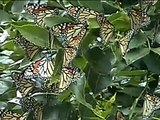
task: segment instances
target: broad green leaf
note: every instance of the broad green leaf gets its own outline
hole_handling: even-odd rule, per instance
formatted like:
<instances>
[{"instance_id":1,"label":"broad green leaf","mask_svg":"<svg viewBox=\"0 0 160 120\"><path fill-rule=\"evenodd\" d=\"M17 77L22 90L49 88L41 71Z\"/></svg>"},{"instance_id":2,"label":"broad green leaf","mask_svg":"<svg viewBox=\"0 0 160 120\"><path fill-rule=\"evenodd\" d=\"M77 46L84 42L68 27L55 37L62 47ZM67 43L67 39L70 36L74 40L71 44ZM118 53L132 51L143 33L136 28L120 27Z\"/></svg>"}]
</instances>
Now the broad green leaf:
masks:
<instances>
[{"instance_id":1,"label":"broad green leaf","mask_svg":"<svg viewBox=\"0 0 160 120\"><path fill-rule=\"evenodd\" d=\"M0 17L1 15L0 20L0 25L4 25L8 22L11 22L11 18L7 12L2 10L0 10ZM3 16L3 17L2 18L2 16Z\"/></svg>"},{"instance_id":2,"label":"broad green leaf","mask_svg":"<svg viewBox=\"0 0 160 120\"><path fill-rule=\"evenodd\" d=\"M160 64L158 64L160 61L159 56L156 54L151 52L150 54L145 57L144 56L144 61L149 71L152 71L152 73L160 74Z\"/></svg>"},{"instance_id":3,"label":"broad green leaf","mask_svg":"<svg viewBox=\"0 0 160 120\"><path fill-rule=\"evenodd\" d=\"M22 0L24 1L14 1L14 2L11 8L12 13L19 13L23 11L24 10L24 6L27 2L27 0Z\"/></svg>"},{"instance_id":4,"label":"broad green leaf","mask_svg":"<svg viewBox=\"0 0 160 120\"><path fill-rule=\"evenodd\" d=\"M156 48L151 48L151 52L152 51L157 54L160 55L160 47Z\"/></svg>"},{"instance_id":5,"label":"broad green leaf","mask_svg":"<svg viewBox=\"0 0 160 120\"><path fill-rule=\"evenodd\" d=\"M96 30L98 29L89 29L85 36L84 37L81 43L81 50L84 52L86 52L90 43L97 39L97 35L100 33Z\"/></svg>"},{"instance_id":6,"label":"broad green leaf","mask_svg":"<svg viewBox=\"0 0 160 120\"><path fill-rule=\"evenodd\" d=\"M13 60L8 57L10 56L0 56L0 63L5 64L10 64L14 62Z\"/></svg>"},{"instance_id":7,"label":"broad green leaf","mask_svg":"<svg viewBox=\"0 0 160 120\"><path fill-rule=\"evenodd\" d=\"M46 17L44 20L44 22L48 25L46 26L52 27L58 24L65 23L74 23L74 21L66 17L56 16L52 16L54 17Z\"/></svg>"},{"instance_id":8,"label":"broad green leaf","mask_svg":"<svg viewBox=\"0 0 160 120\"><path fill-rule=\"evenodd\" d=\"M98 73L94 70L91 68L88 70L87 77L88 84L91 90L95 95L98 94L112 84L112 79L111 75L103 75Z\"/></svg>"},{"instance_id":9,"label":"broad green leaf","mask_svg":"<svg viewBox=\"0 0 160 120\"><path fill-rule=\"evenodd\" d=\"M145 70L134 70L132 71L119 71L121 72L117 73L117 76L143 76L147 74L147 71Z\"/></svg>"},{"instance_id":10,"label":"broad green leaf","mask_svg":"<svg viewBox=\"0 0 160 120\"><path fill-rule=\"evenodd\" d=\"M0 90L0 94L2 94L8 90L11 86L8 85L8 82L2 81L0 81L0 87L1 85ZM1 79L3 79L2 77Z\"/></svg>"},{"instance_id":11,"label":"broad green leaf","mask_svg":"<svg viewBox=\"0 0 160 120\"><path fill-rule=\"evenodd\" d=\"M144 57L149 54L150 50L147 48L138 48L140 49L135 49L130 51L125 55L125 59L128 65L129 64L130 64Z\"/></svg>"},{"instance_id":12,"label":"broad green leaf","mask_svg":"<svg viewBox=\"0 0 160 120\"><path fill-rule=\"evenodd\" d=\"M81 5L87 8L89 8L99 12L102 12L103 11L102 2L101 4L100 0L96 0L92 1L88 0L84 1L85 0L78 0Z\"/></svg>"},{"instance_id":13,"label":"broad green leaf","mask_svg":"<svg viewBox=\"0 0 160 120\"><path fill-rule=\"evenodd\" d=\"M110 16L109 16L108 20L114 25L115 29L121 31L125 31L129 29L130 27L130 22L129 17L125 14L127 13L121 12L117 12L119 13L114 13Z\"/></svg>"},{"instance_id":14,"label":"broad green leaf","mask_svg":"<svg viewBox=\"0 0 160 120\"><path fill-rule=\"evenodd\" d=\"M138 34L134 35L129 44L129 49L137 48L144 44L147 40L147 37L144 33L140 32Z\"/></svg>"},{"instance_id":15,"label":"broad green leaf","mask_svg":"<svg viewBox=\"0 0 160 120\"><path fill-rule=\"evenodd\" d=\"M77 0L66 0L74 6L79 6L79 4Z\"/></svg>"},{"instance_id":16,"label":"broad green leaf","mask_svg":"<svg viewBox=\"0 0 160 120\"><path fill-rule=\"evenodd\" d=\"M48 47L48 43L49 35L47 31L47 30L44 29L40 27L33 25L24 25L20 26L16 25L13 25L25 38L36 45L44 47Z\"/></svg>"},{"instance_id":17,"label":"broad green leaf","mask_svg":"<svg viewBox=\"0 0 160 120\"><path fill-rule=\"evenodd\" d=\"M55 7L56 8L65 8L55 0L48 0L48 5L51 6Z\"/></svg>"},{"instance_id":18,"label":"broad green leaf","mask_svg":"<svg viewBox=\"0 0 160 120\"><path fill-rule=\"evenodd\" d=\"M77 56L73 61L73 62L75 65L76 66L81 69L83 70L86 66L88 62L85 58L81 56Z\"/></svg>"},{"instance_id":19,"label":"broad green leaf","mask_svg":"<svg viewBox=\"0 0 160 120\"><path fill-rule=\"evenodd\" d=\"M87 51L86 56L85 56L88 61L89 64L93 67L95 71L101 74L105 74L110 73L111 67L111 57L109 53L105 54L100 48L96 47L93 48Z\"/></svg>"},{"instance_id":20,"label":"broad green leaf","mask_svg":"<svg viewBox=\"0 0 160 120\"><path fill-rule=\"evenodd\" d=\"M107 14L111 14L117 12L119 10L114 6L116 5L110 4L106 1L104 1L103 0L102 5L104 9L104 13Z\"/></svg>"}]
</instances>

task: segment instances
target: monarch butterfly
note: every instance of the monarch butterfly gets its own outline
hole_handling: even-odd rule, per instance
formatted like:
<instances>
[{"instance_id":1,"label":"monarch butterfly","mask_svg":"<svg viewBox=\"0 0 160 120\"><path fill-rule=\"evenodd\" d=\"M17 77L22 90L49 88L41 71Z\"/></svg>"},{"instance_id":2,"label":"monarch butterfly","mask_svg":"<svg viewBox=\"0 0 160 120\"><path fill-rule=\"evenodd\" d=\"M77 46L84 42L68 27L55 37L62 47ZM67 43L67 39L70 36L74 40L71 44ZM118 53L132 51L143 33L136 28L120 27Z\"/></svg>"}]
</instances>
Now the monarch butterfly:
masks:
<instances>
[{"instance_id":1,"label":"monarch butterfly","mask_svg":"<svg viewBox=\"0 0 160 120\"><path fill-rule=\"evenodd\" d=\"M46 4L40 4L36 3L38 4L34 3L28 3L25 7L28 12L29 13L33 15L34 17L35 23L37 23L37 25L44 27L46 27L46 25L44 21L45 16L46 17L49 17L54 15L58 15L58 9L51 10Z\"/></svg>"},{"instance_id":2,"label":"monarch butterfly","mask_svg":"<svg viewBox=\"0 0 160 120\"><path fill-rule=\"evenodd\" d=\"M0 116L0 120L26 120L27 115L26 117L24 114L20 114L10 111L1 111Z\"/></svg>"},{"instance_id":3,"label":"monarch butterfly","mask_svg":"<svg viewBox=\"0 0 160 120\"><path fill-rule=\"evenodd\" d=\"M63 66L66 66L74 59L75 55L76 57L77 49L71 47L68 47L64 48L64 53Z\"/></svg>"},{"instance_id":4,"label":"monarch butterfly","mask_svg":"<svg viewBox=\"0 0 160 120\"><path fill-rule=\"evenodd\" d=\"M39 59L27 67L23 72L23 77L27 79L32 79L32 78L37 80L38 79L41 83L43 79L43 83L45 79L46 80L49 80L51 77L53 73L54 67L54 60L56 56L55 52L54 54L52 54L48 56L44 56Z\"/></svg>"},{"instance_id":5,"label":"monarch butterfly","mask_svg":"<svg viewBox=\"0 0 160 120\"><path fill-rule=\"evenodd\" d=\"M82 23L86 22L89 18L95 18L98 14L99 16L99 13L93 10L91 10L88 8L81 7L77 6L79 7L71 6L66 8L67 14L68 14L74 18L75 18L78 23Z\"/></svg>"},{"instance_id":6,"label":"monarch butterfly","mask_svg":"<svg viewBox=\"0 0 160 120\"><path fill-rule=\"evenodd\" d=\"M115 120L126 120L123 113L119 111L117 111Z\"/></svg>"},{"instance_id":7,"label":"monarch butterfly","mask_svg":"<svg viewBox=\"0 0 160 120\"><path fill-rule=\"evenodd\" d=\"M108 42L110 39L112 37L114 28L108 20L103 16L99 16L101 15L97 16L97 20L100 26L100 35L103 40L104 40L105 44L108 43Z\"/></svg>"},{"instance_id":8,"label":"monarch butterfly","mask_svg":"<svg viewBox=\"0 0 160 120\"><path fill-rule=\"evenodd\" d=\"M147 94L146 93L144 102L143 107L143 116L144 118L148 118L150 116L152 115L150 114L154 113L152 112L160 108L160 98L154 95L152 96Z\"/></svg>"},{"instance_id":9,"label":"monarch butterfly","mask_svg":"<svg viewBox=\"0 0 160 120\"><path fill-rule=\"evenodd\" d=\"M42 49L41 47L35 45L27 40L23 37L16 37L15 40L15 42L19 45L25 50L27 56L31 61L33 59L35 55L39 53Z\"/></svg>"},{"instance_id":10,"label":"monarch butterfly","mask_svg":"<svg viewBox=\"0 0 160 120\"><path fill-rule=\"evenodd\" d=\"M74 67L63 67L62 70L60 77L60 79L56 82L58 83L54 84L50 87L53 87L51 88L53 92L58 93L60 93L67 89L71 83L79 79L81 75L80 70L78 68Z\"/></svg>"},{"instance_id":11,"label":"monarch butterfly","mask_svg":"<svg viewBox=\"0 0 160 120\"><path fill-rule=\"evenodd\" d=\"M39 103L32 97L30 96L28 97L24 97L20 98L20 102L19 102L24 112L25 110L26 112L29 111L34 110L35 106Z\"/></svg>"},{"instance_id":12,"label":"monarch butterfly","mask_svg":"<svg viewBox=\"0 0 160 120\"><path fill-rule=\"evenodd\" d=\"M29 79L24 79L22 74L17 72L13 72L12 75L12 79L15 80L16 86L19 91L22 95L24 97L25 97L32 93L35 87L35 82Z\"/></svg>"},{"instance_id":13,"label":"monarch butterfly","mask_svg":"<svg viewBox=\"0 0 160 120\"><path fill-rule=\"evenodd\" d=\"M66 40L62 41L62 44L65 46L73 47L74 48L78 48L79 46L80 41L82 40L86 33L87 29L86 27L87 27L86 23L83 24L79 23L75 24L69 23L63 23L58 25L57 25L51 29L53 30L53 31L56 36L61 37L65 39Z\"/></svg>"},{"instance_id":14,"label":"monarch butterfly","mask_svg":"<svg viewBox=\"0 0 160 120\"><path fill-rule=\"evenodd\" d=\"M34 118L37 120L43 120L43 106L39 104L35 107L34 112Z\"/></svg>"},{"instance_id":15,"label":"monarch butterfly","mask_svg":"<svg viewBox=\"0 0 160 120\"><path fill-rule=\"evenodd\" d=\"M131 29L135 29L133 30L138 31L141 27L146 26L149 24L150 24L150 18L145 11L140 10L132 9L129 14L130 14L131 18Z\"/></svg>"},{"instance_id":16,"label":"monarch butterfly","mask_svg":"<svg viewBox=\"0 0 160 120\"><path fill-rule=\"evenodd\" d=\"M149 5L154 5L159 1L157 0L142 0L143 3Z\"/></svg>"},{"instance_id":17,"label":"monarch butterfly","mask_svg":"<svg viewBox=\"0 0 160 120\"><path fill-rule=\"evenodd\" d=\"M122 56L124 56L128 49L128 46L132 37L134 33L134 30L132 30L128 32L126 36L122 37L119 41L119 43L121 51Z\"/></svg>"}]
</instances>

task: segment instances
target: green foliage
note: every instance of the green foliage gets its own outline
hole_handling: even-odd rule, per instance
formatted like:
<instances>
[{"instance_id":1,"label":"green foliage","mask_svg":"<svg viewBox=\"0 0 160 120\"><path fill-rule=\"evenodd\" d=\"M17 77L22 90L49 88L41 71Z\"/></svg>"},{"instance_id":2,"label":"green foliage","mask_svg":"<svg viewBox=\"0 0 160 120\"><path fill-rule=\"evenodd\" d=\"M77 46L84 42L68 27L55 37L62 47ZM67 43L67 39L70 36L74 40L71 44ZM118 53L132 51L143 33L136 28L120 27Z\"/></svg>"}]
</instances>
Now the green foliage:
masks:
<instances>
[{"instance_id":1,"label":"green foliage","mask_svg":"<svg viewBox=\"0 0 160 120\"><path fill-rule=\"evenodd\" d=\"M147 26L144 27L131 38L131 42L129 44L129 50L124 57L121 55L119 46L117 43L117 36L122 34L130 29L130 17L127 13L132 7L137 7L138 1L128 0L116 0L116 2L112 0L97 0L93 1L75 0L49 0L48 5L54 7L58 7L62 12L65 5L70 4L77 6L83 6L105 14L105 16L114 27L114 36L109 44L105 45L101 42L96 40L99 35L99 31L100 27L95 18L92 18L87 21L88 25L86 34L81 43L80 47L76 56L72 62L73 65L80 68L84 72L81 79L71 84L68 89L59 95L43 92L34 98L45 105L43 112L43 119L48 120L76 120L80 119L85 120L113 120L117 110L123 111L123 112L128 120L138 120L142 119L143 104L144 98L144 94L148 92L160 95L159 87L160 61L160 30L159 26L160 16L160 0L153 6L149 7L148 13L151 18L151 23ZM38 26L31 22L34 19L30 19L23 12L22 14L23 6L27 0L23 1L3 0L0 3L0 26L0 30L9 30L10 35L4 43L0 43L0 109L5 108L16 111L21 110L16 104L7 102L10 100L17 97L15 84L11 77L11 71L23 71L20 67L22 64L26 65L25 59L26 59L24 50L14 43L12 39L20 34L28 40L38 46L46 48L51 48L49 41L50 37L47 29ZM58 54L56 58L54 73L52 82L55 82L57 77L59 77L60 71L62 64L63 48L56 42L57 38L55 38L53 47L59 50ZM45 23L50 27L62 23L76 23L70 16L61 15L61 16L45 17ZM29 112L28 119L32 118L32 112ZM154 114L157 116L152 119L160 119L160 115Z\"/></svg>"}]
</instances>

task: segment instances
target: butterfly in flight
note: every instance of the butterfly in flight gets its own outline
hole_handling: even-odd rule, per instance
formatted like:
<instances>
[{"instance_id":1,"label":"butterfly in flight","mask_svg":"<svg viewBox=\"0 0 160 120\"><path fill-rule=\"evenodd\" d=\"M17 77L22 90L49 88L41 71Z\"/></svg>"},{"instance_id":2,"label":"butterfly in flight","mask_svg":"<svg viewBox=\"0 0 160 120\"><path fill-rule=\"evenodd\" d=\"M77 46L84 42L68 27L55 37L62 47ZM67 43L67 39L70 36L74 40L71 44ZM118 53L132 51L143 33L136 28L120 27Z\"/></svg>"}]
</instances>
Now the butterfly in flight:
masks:
<instances>
[{"instance_id":1,"label":"butterfly in flight","mask_svg":"<svg viewBox=\"0 0 160 120\"><path fill-rule=\"evenodd\" d=\"M115 120L126 120L124 114L122 112L118 111L116 112L116 116Z\"/></svg>"},{"instance_id":2,"label":"butterfly in flight","mask_svg":"<svg viewBox=\"0 0 160 120\"><path fill-rule=\"evenodd\" d=\"M149 23L150 25L151 20L150 22L150 18L145 11L138 9L132 9L129 13L129 14L131 18L131 29L134 29L136 33L140 28L141 28L148 25Z\"/></svg>"},{"instance_id":3,"label":"butterfly in flight","mask_svg":"<svg viewBox=\"0 0 160 120\"><path fill-rule=\"evenodd\" d=\"M96 18L97 15L99 15L99 13L95 11L88 8L83 7L79 7L78 5L78 7L74 6L71 6L66 8L67 14L68 14L74 18L75 18L77 23L82 23L86 22L89 18Z\"/></svg>"},{"instance_id":4,"label":"butterfly in flight","mask_svg":"<svg viewBox=\"0 0 160 120\"><path fill-rule=\"evenodd\" d=\"M100 36L105 43L106 44L107 44L113 35L114 29L113 25L103 16L99 15L98 17L97 15L97 20L100 26Z\"/></svg>"},{"instance_id":5,"label":"butterfly in flight","mask_svg":"<svg viewBox=\"0 0 160 120\"><path fill-rule=\"evenodd\" d=\"M31 60L36 56L36 55L42 51L42 48L38 46L35 45L23 37L21 35L20 37L16 37L14 41L15 42L19 45L25 50L26 54L30 61Z\"/></svg>"},{"instance_id":6,"label":"butterfly in flight","mask_svg":"<svg viewBox=\"0 0 160 120\"><path fill-rule=\"evenodd\" d=\"M151 95L147 94L146 93L144 102L143 107L143 117L146 118L150 117L152 113L156 110L160 109L160 98L154 95Z\"/></svg>"},{"instance_id":7,"label":"butterfly in flight","mask_svg":"<svg viewBox=\"0 0 160 120\"><path fill-rule=\"evenodd\" d=\"M63 46L66 47L66 46L69 47L67 46L71 47L79 49L78 48L81 41L85 35L87 31L87 26L84 22L84 24L79 23L75 24L69 23L63 23L58 25L57 25L52 28L53 32L55 35L56 36L61 38L65 38L63 39L65 40L61 41Z\"/></svg>"},{"instance_id":8,"label":"butterfly in flight","mask_svg":"<svg viewBox=\"0 0 160 120\"><path fill-rule=\"evenodd\" d=\"M51 9L45 4L33 3L29 3L25 6L25 10L26 9L28 13L32 14L34 16L34 20L36 24L43 27L47 27L47 26L44 21L44 20L46 17L50 17L56 15L60 14L59 13L58 9L56 9L56 8L52 10L53 9Z\"/></svg>"},{"instance_id":9,"label":"butterfly in flight","mask_svg":"<svg viewBox=\"0 0 160 120\"><path fill-rule=\"evenodd\" d=\"M42 57L36 61L32 63L24 70L23 71L22 73L24 78L29 79L35 79L39 81L39 82L43 82L50 79L52 76L54 69L55 62L56 52L53 53L48 55L46 55ZM47 52L46 54L48 54Z\"/></svg>"}]
</instances>

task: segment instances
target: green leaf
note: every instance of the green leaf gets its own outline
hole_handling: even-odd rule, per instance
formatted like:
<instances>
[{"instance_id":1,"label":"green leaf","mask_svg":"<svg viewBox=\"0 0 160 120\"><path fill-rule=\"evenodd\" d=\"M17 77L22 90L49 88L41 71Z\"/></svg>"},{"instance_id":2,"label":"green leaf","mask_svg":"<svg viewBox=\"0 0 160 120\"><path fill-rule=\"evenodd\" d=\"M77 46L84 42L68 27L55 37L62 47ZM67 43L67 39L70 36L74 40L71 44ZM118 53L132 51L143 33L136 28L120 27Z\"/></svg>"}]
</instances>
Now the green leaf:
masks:
<instances>
[{"instance_id":1,"label":"green leaf","mask_svg":"<svg viewBox=\"0 0 160 120\"><path fill-rule=\"evenodd\" d=\"M115 9L115 5L111 5L106 2L108 1L104 1L103 0L102 5L104 9L104 13L106 14L110 14L115 13L119 10L116 8Z\"/></svg>"},{"instance_id":2,"label":"green leaf","mask_svg":"<svg viewBox=\"0 0 160 120\"><path fill-rule=\"evenodd\" d=\"M159 74L160 74L160 64L157 63L160 63L160 60L158 55L154 53L151 52L151 53L144 58L144 61L148 69L149 70L154 73Z\"/></svg>"},{"instance_id":3,"label":"green leaf","mask_svg":"<svg viewBox=\"0 0 160 120\"><path fill-rule=\"evenodd\" d=\"M83 6L87 8L93 9L94 10L98 12L102 12L103 10L102 4L100 0L89 1L89 0L86 1L82 0L78 0L79 3Z\"/></svg>"},{"instance_id":4,"label":"green leaf","mask_svg":"<svg viewBox=\"0 0 160 120\"><path fill-rule=\"evenodd\" d=\"M136 70L132 71L121 71L116 75L119 76L143 76L147 74L147 71L145 70Z\"/></svg>"},{"instance_id":5,"label":"green leaf","mask_svg":"<svg viewBox=\"0 0 160 120\"><path fill-rule=\"evenodd\" d=\"M111 67L111 56L109 52L107 54L103 53L103 51L97 47L95 47L87 51L86 56L85 56L88 61L88 62L94 69L97 73L106 74L110 73Z\"/></svg>"},{"instance_id":6,"label":"green leaf","mask_svg":"<svg viewBox=\"0 0 160 120\"><path fill-rule=\"evenodd\" d=\"M98 29L89 29L86 34L85 37L84 37L82 42L81 43L81 50L85 53L87 50L90 43L97 39L97 35L100 33L96 30Z\"/></svg>"},{"instance_id":7,"label":"green leaf","mask_svg":"<svg viewBox=\"0 0 160 120\"><path fill-rule=\"evenodd\" d=\"M47 31L47 30L44 29L35 25L24 25L20 26L16 25L13 25L26 39L38 46L44 47L48 47L48 43L49 35Z\"/></svg>"},{"instance_id":8,"label":"green leaf","mask_svg":"<svg viewBox=\"0 0 160 120\"><path fill-rule=\"evenodd\" d=\"M63 6L56 1L54 0L48 0L48 5L51 6L55 7L56 8L65 8Z\"/></svg>"},{"instance_id":9,"label":"green leaf","mask_svg":"<svg viewBox=\"0 0 160 120\"><path fill-rule=\"evenodd\" d=\"M149 54L150 50L147 48L141 48L137 49L134 49L130 51L125 55L125 59L128 65L135 62L136 61L144 57Z\"/></svg>"},{"instance_id":10,"label":"green leaf","mask_svg":"<svg viewBox=\"0 0 160 120\"><path fill-rule=\"evenodd\" d=\"M74 21L66 17L57 16L53 16L51 17L46 17L44 20L44 22L48 25L46 26L52 27L58 24L65 23L74 23Z\"/></svg>"},{"instance_id":11,"label":"green leaf","mask_svg":"<svg viewBox=\"0 0 160 120\"><path fill-rule=\"evenodd\" d=\"M8 82L2 81L0 81L0 87L1 85L0 90L0 94L2 94L8 90L8 89L12 86L8 85Z\"/></svg>"},{"instance_id":12,"label":"green leaf","mask_svg":"<svg viewBox=\"0 0 160 120\"><path fill-rule=\"evenodd\" d=\"M11 22L11 19L8 13L2 10L0 10L0 17L1 15L0 20L0 25L4 25L8 22ZM2 18L2 16L3 16L3 17Z\"/></svg>"},{"instance_id":13,"label":"green leaf","mask_svg":"<svg viewBox=\"0 0 160 120\"><path fill-rule=\"evenodd\" d=\"M11 8L12 13L19 13L23 11L24 9L24 5L28 2L25 0L21 1L14 1L14 2Z\"/></svg>"},{"instance_id":14,"label":"green leaf","mask_svg":"<svg viewBox=\"0 0 160 120\"><path fill-rule=\"evenodd\" d=\"M125 14L127 13L121 12L117 12L119 13L113 13L110 17L109 15L108 19L114 26L116 30L122 31L126 31L130 28L130 24L129 17Z\"/></svg>"},{"instance_id":15,"label":"green leaf","mask_svg":"<svg viewBox=\"0 0 160 120\"><path fill-rule=\"evenodd\" d=\"M140 32L138 34L134 35L129 44L129 49L137 48L141 46L147 41L147 37L144 33Z\"/></svg>"},{"instance_id":16,"label":"green leaf","mask_svg":"<svg viewBox=\"0 0 160 120\"><path fill-rule=\"evenodd\" d=\"M151 52L152 51L157 54L160 55L160 47L156 48L151 48Z\"/></svg>"}]
</instances>

